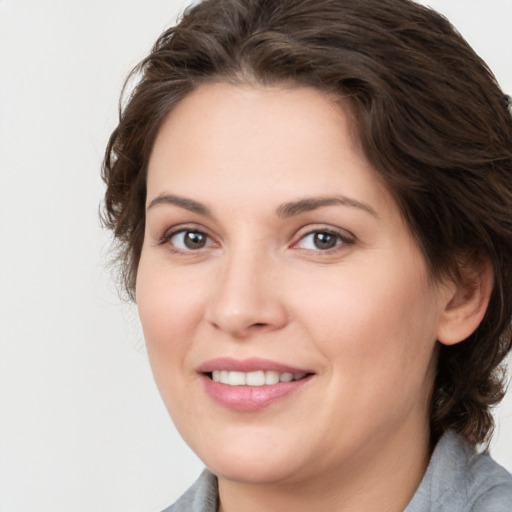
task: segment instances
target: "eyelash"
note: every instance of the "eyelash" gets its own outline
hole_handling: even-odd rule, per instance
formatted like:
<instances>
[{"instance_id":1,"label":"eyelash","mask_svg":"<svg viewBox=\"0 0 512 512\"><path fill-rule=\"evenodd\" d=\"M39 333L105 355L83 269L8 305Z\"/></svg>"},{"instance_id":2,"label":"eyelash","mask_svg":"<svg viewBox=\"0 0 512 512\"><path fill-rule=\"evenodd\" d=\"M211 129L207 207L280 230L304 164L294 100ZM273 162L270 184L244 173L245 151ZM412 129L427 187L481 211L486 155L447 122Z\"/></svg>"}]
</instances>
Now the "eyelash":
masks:
<instances>
[{"instance_id":1,"label":"eyelash","mask_svg":"<svg viewBox=\"0 0 512 512\"><path fill-rule=\"evenodd\" d=\"M188 248L188 249L177 248L174 244L170 243L173 238L180 234L192 233L197 235L206 237L207 241L206 243L208 244L208 239L211 243L212 238L206 233L202 230L194 227L188 226L190 227L185 226L167 232L162 236L158 242L158 245L161 246L167 245L172 252L186 254L191 254L197 252L207 247L201 247L197 249Z\"/></svg>"},{"instance_id":2,"label":"eyelash","mask_svg":"<svg viewBox=\"0 0 512 512\"><path fill-rule=\"evenodd\" d=\"M297 246L297 250L314 251L325 254L335 252L345 246L354 244L356 240L353 235L330 228L326 228L318 227L320 228L310 229L305 233L301 235L298 241L293 244L294 247L298 245L309 237L313 236L315 238L319 235L326 235L330 237L335 237L335 246L324 249L317 248L303 249Z\"/></svg>"},{"instance_id":3,"label":"eyelash","mask_svg":"<svg viewBox=\"0 0 512 512\"><path fill-rule=\"evenodd\" d=\"M313 251L323 254L329 254L338 250L347 245L353 245L356 241L354 236L345 232L341 232L330 228L320 228L310 229L299 237L297 241L292 244L292 248L308 252ZM167 245L173 253L190 254L197 253L203 249L207 249L210 246L216 244L210 236L203 230L193 227L180 227L164 234L158 242L159 246ZM177 247L170 242L176 235L191 233L201 236L206 237L207 241L205 246L196 249L192 248L184 249ZM326 249L314 248L304 248L296 247L310 236L325 235L336 238L335 246Z\"/></svg>"}]
</instances>

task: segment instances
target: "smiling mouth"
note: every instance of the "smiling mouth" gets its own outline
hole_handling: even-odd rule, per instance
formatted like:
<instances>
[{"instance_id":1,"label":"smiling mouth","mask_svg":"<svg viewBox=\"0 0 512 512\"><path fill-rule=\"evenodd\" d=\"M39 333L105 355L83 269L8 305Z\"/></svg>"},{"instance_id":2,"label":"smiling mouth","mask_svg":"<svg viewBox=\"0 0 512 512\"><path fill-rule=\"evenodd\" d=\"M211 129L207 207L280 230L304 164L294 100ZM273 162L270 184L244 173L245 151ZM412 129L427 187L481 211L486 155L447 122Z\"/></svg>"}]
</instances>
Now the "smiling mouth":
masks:
<instances>
[{"instance_id":1,"label":"smiling mouth","mask_svg":"<svg viewBox=\"0 0 512 512\"><path fill-rule=\"evenodd\" d=\"M203 363L197 370L202 377L205 391L212 400L224 408L238 412L255 412L265 409L275 403L295 394L305 387L314 377L315 373L303 368L294 367L271 360L256 358L240 360L227 357L214 359Z\"/></svg>"},{"instance_id":2,"label":"smiling mouth","mask_svg":"<svg viewBox=\"0 0 512 512\"><path fill-rule=\"evenodd\" d=\"M213 370L214 371L205 373L212 381L231 386L256 386L273 385L281 383L287 383L304 379L311 373L300 373L280 372L272 370L266 371L265 370L245 372L239 371Z\"/></svg>"}]
</instances>

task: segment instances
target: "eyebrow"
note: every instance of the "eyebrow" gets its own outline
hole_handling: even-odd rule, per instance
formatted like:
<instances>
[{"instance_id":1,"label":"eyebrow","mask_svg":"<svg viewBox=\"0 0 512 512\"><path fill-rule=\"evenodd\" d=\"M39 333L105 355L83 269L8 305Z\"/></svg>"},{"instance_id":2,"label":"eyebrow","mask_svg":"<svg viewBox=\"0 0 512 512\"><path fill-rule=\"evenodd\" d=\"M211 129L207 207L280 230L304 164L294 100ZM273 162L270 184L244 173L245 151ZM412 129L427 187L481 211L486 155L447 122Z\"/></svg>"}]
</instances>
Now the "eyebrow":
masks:
<instances>
[{"instance_id":1,"label":"eyebrow","mask_svg":"<svg viewBox=\"0 0 512 512\"><path fill-rule=\"evenodd\" d=\"M369 205L363 202L344 196L327 196L323 197L310 197L291 202L283 203L276 210L277 217L286 218L327 206L336 205L346 206L360 209L369 213L373 216L378 217L376 211ZM152 200L146 209L148 210L159 204L169 204L174 205L203 216L213 217L211 210L201 203L192 199L169 194L161 194Z\"/></svg>"},{"instance_id":2,"label":"eyebrow","mask_svg":"<svg viewBox=\"0 0 512 512\"><path fill-rule=\"evenodd\" d=\"M205 216L212 217L212 212L206 206L201 203L191 199L173 195L171 194L161 194L152 200L147 207L147 210L149 210L157 205L162 204L168 204L177 206L197 214Z\"/></svg>"},{"instance_id":3,"label":"eyebrow","mask_svg":"<svg viewBox=\"0 0 512 512\"><path fill-rule=\"evenodd\" d=\"M317 208L334 205L341 205L360 209L378 218L377 212L369 205L363 202L344 196L327 196L325 197L311 197L302 199L295 201L282 204L277 208L276 213L279 217L289 217L317 209Z\"/></svg>"}]
</instances>

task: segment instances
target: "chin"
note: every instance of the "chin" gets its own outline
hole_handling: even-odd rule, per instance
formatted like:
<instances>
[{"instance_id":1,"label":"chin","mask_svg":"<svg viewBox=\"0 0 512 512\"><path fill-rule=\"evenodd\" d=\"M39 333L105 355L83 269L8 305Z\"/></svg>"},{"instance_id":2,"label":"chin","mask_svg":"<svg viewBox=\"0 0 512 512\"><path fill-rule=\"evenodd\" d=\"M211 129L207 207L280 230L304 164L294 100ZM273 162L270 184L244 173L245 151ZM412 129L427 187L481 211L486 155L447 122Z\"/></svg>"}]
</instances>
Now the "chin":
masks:
<instances>
[{"instance_id":1,"label":"chin","mask_svg":"<svg viewBox=\"0 0 512 512\"><path fill-rule=\"evenodd\" d=\"M242 482L250 484L265 484L282 481L293 480L301 473L301 467L306 467L305 460L303 464L300 455L293 446L277 446L275 441L268 438L258 440L251 436L247 436L248 439L241 439L237 440L232 438L227 442L218 441L213 437L206 441L206 446L193 445L192 448L210 470L219 477L232 481Z\"/></svg>"},{"instance_id":2,"label":"chin","mask_svg":"<svg viewBox=\"0 0 512 512\"><path fill-rule=\"evenodd\" d=\"M290 463L290 461L275 460L275 458L263 457L257 458L253 456L249 457L234 458L230 460L218 460L213 457L212 463L205 465L218 477L226 480L249 484L261 485L287 481L292 481L296 479L300 473L295 463Z\"/></svg>"}]
</instances>

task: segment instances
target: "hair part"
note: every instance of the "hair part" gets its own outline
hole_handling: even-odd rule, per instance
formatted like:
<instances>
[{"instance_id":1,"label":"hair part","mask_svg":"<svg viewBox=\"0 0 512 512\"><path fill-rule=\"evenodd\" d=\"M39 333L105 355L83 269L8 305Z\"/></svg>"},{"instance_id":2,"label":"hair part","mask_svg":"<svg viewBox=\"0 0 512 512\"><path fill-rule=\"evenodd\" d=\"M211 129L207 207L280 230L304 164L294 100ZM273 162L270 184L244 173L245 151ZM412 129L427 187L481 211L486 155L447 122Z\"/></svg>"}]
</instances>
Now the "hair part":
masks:
<instances>
[{"instance_id":1,"label":"hair part","mask_svg":"<svg viewBox=\"0 0 512 512\"><path fill-rule=\"evenodd\" d=\"M432 437L436 440L446 429L454 429L475 445L489 439L493 426L491 407L500 401L504 392L504 370L500 365L512 346L512 119L507 101L489 69L443 16L409 0L205 0L187 11L178 25L162 33L148 57L136 67L131 76L141 78L120 110L119 124L108 141L102 175L107 187L103 212L103 225L112 230L117 241L122 284L131 299L135 300L135 283L144 235L147 166L160 125L178 102L201 84L218 81L233 83L273 85L290 84L315 88L349 106L363 150L395 198L427 262L433 279L461 279L461 262L485 258L492 264L495 284L486 314L478 329L462 343L440 347L430 414Z\"/></svg>"}]
</instances>

